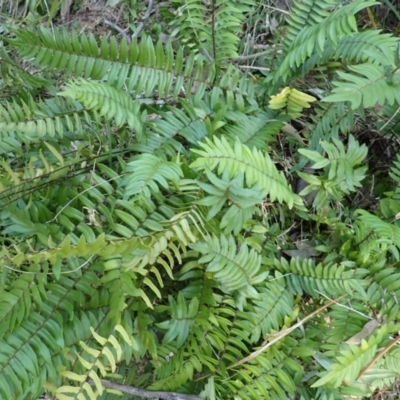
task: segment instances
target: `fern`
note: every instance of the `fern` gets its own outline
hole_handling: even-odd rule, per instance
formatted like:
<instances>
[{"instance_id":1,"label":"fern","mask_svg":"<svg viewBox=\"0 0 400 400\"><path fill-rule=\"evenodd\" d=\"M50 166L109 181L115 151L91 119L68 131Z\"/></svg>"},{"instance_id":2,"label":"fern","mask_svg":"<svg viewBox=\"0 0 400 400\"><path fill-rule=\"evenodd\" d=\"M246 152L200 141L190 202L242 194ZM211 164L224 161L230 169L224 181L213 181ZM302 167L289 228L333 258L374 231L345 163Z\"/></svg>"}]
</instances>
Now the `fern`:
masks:
<instances>
[{"instance_id":1,"label":"fern","mask_svg":"<svg viewBox=\"0 0 400 400\"><path fill-rule=\"evenodd\" d=\"M369 136L355 128L374 116L384 135L397 134L398 38L377 30L359 29L357 13L376 4L372 1L296 0L276 41L276 54L265 55L271 69L265 79L240 56L254 45L248 37L259 38L257 29L248 36L255 2L179 0L148 11L148 35L137 33L134 39L90 35L28 25L12 34L6 28L0 62L1 84L6 96L0 100L0 270L0 397L19 400L37 398L45 392L55 398L121 398L110 386L123 379L115 388L158 398L160 390L212 400L272 398L336 399L371 396L376 389L393 386L399 378L399 356L392 337L398 330L400 312L398 200L399 162L395 161L387 178L367 170ZM354 195L374 181L380 205L356 211ZM307 208L301 197L315 192L314 205ZM35 21L43 20L32 5ZM303 188L293 182L298 176ZM56 2L50 12L59 11Z\"/></svg>"}]
</instances>

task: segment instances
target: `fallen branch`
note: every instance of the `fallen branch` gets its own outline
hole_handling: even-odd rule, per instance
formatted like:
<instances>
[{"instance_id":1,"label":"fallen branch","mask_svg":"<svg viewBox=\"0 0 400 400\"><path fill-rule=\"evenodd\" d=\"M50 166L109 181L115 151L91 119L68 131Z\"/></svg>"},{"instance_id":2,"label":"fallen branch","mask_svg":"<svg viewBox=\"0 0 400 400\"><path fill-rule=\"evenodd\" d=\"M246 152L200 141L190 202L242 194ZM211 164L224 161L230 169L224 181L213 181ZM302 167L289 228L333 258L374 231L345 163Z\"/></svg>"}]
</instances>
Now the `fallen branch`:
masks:
<instances>
[{"instance_id":1,"label":"fallen branch","mask_svg":"<svg viewBox=\"0 0 400 400\"><path fill-rule=\"evenodd\" d=\"M141 389L126 385L116 383L106 380L100 380L103 387L118 390L122 392L142 397L143 398L157 398L165 400L204 400L199 397L194 395L183 394L174 392L152 391ZM94 385L94 380L88 380L89 385Z\"/></svg>"},{"instance_id":2,"label":"fallen branch","mask_svg":"<svg viewBox=\"0 0 400 400\"><path fill-rule=\"evenodd\" d=\"M149 0L148 3L148 7L146 12L143 18L142 17L142 21L138 26L137 30L132 34L131 39L133 39L139 36L144 27L145 21L146 20L149 18L153 8L154 0Z\"/></svg>"}]
</instances>

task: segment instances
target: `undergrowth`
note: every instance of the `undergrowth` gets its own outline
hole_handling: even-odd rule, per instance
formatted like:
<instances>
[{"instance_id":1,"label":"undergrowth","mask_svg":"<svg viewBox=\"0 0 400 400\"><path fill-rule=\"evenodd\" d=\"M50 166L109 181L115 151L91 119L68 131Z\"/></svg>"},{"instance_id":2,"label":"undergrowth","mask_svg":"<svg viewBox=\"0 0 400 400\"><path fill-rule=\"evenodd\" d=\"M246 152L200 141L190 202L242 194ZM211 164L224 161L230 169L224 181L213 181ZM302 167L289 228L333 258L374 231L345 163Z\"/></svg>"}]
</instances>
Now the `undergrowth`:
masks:
<instances>
[{"instance_id":1,"label":"undergrowth","mask_svg":"<svg viewBox=\"0 0 400 400\"><path fill-rule=\"evenodd\" d=\"M394 398L400 377L399 319L400 281L400 159L397 154L400 116L398 15L394 3L373 1L305 0L291 4L232 0L178 0L170 2L111 1L103 3L33 0L20 5L1 3L0 196L1 257L0 304L0 397L6 399L80 399L149 398L193 400Z\"/></svg>"}]
</instances>

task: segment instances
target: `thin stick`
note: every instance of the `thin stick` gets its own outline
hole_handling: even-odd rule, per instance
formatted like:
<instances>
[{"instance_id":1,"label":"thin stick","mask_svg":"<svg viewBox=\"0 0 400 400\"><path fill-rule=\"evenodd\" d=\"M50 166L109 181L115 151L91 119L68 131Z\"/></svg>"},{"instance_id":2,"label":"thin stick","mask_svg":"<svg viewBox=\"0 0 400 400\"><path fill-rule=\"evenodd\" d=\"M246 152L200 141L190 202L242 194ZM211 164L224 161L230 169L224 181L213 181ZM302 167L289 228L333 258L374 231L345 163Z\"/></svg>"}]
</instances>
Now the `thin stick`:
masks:
<instances>
[{"instance_id":1,"label":"thin stick","mask_svg":"<svg viewBox=\"0 0 400 400\"><path fill-rule=\"evenodd\" d=\"M79 193L73 198L69 201L68 201L66 205L62 207L62 208L55 216L55 217L50 220L45 223L48 224L54 221L55 219L56 221L58 217L65 209L65 208L69 206L73 201L86 192L95 188L98 186L100 186L104 183L101 182L84 190L80 193ZM110 182L116 179L120 178L125 175L125 173L104 181L109 182Z\"/></svg>"},{"instance_id":2,"label":"thin stick","mask_svg":"<svg viewBox=\"0 0 400 400\"><path fill-rule=\"evenodd\" d=\"M152 391L141 389L126 385L116 383L106 380L101 379L101 384L106 388L115 389L120 391L126 393L142 397L143 398L157 398L167 400L204 400L199 397L194 395L190 395L173 392L156 391ZM94 381L90 379L88 382L90 385L94 385Z\"/></svg>"},{"instance_id":3,"label":"thin stick","mask_svg":"<svg viewBox=\"0 0 400 400\"><path fill-rule=\"evenodd\" d=\"M396 111L390 118L380 129L380 131L383 131L386 127L395 117L399 112L400 111L400 107L398 107Z\"/></svg>"},{"instance_id":4,"label":"thin stick","mask_svg":"<svg viewBox=\"0 0 400 400\"><path fill-rule=\"evenodd\" d=\"M245 69L251 69L263 71L269 72L270 70L270 68L264 67L251 66L245 65L238 65L238 68Z\"/></svg>"},{"instance_id":5,"label":"thin stick","mask_svg":"<svg viewBox=\"0 0 400 400\"><path fill-rule=\"evenodd\" d=\"M273 53L276 50L274 49L270 49L261 52L248 55L244 55L237 57L228 59L230 60L228 61L235 62L242 61L260 57L266 55Z\"/></svg>"},{"instance_id":6,"label":"thin stick","mask_svg":"<svg viewBox=\"0 0 400 400\"><path fill-rule=\"evenodd\" d=\"M89 263L94 256L94 253L93 255L89 257L89 259L84 262L78 267L73 270L65 271L61 271L60 274L67 274L75 272L81 269L87 264ZM9 266L5 265L3 265L3 267L12 271L17 272L23 274L38 274L42 273L42 271L34 272L29 271L25 271L19 270ZM52 272L48 272L47 275L54 275L56 274Z\"/></svg>"},{"instance_id":7,"label":"thin stick","mask_svg":"<svg viewBox=\"0 0 400 400\"><path fill-rule=\"evenodd\" d=\"M335 303L336 305L340 307L342 307L349 310L350 311L352 311L368 319L372 320L374 318L355 310L355 309L340 303L336 302ZM334 301L326 295L321 292L317 290L316 291L316 292L327 299L327 300Z\"/></svg>"},{"instance_id":8,"label":"thin stick","mask_svg":"<svg viewBox=\"0 0 400 400\"><path fill-rule=\"evenodd\" d=\"M399 342L400 338L400 335L399 335L387 346L378 353L361 371L358 376L356 380L359 380L370 368L373 364L377 361L395 345Z\"/></svg>"},{"instance_id":9,"label":"thin stick","mask_svg":"<svg viewBox=\"0 0 400 400\"><path fill-rule=\"evenodd\" d=\"M120 27L114 23L110 21L107 19L105 19L104 22L107 26L108 25L121 34L121 35L126 36L126 32Z\"/></svg>"},{"instance_id":10,"label":"thin stick","mask_svg":"<svg viewBox=\"0 0 400 400\"><path fill-rule=\"evenodd\" d=\"M139 35L142 31L144 27L144 22L149 18L153 8L154 0L149 0L147 10L143 18L141 23L138 26L137 30L132 34L131 39L133 39L139 36Z\"/></svg>"}]
</instances>

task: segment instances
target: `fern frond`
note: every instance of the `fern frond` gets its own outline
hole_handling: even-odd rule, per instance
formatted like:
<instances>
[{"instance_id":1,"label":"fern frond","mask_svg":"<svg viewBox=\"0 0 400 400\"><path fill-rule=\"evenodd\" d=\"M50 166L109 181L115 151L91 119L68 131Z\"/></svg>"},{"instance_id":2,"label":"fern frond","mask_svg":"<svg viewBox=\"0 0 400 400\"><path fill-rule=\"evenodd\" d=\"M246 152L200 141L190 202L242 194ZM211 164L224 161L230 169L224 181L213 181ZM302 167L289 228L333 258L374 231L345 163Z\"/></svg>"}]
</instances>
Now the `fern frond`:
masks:
<instances>
[{"instance_id":1,"label":"fern frond","mask_svg":"<svg viewBox=\"0 0 400 400\"><path fill-rule=\"evenodd\" d=\"M290 208L294 207L303 208L302 198L292 192L283 174L278 171L267 154L263 154L255 148L251 150L237 140L233 148L223 136L221 139L214 137L214 143L207 139L207 143L199 143L203 150L192 150L201 156L191 164L191 168L202 170L208 169L213 170L218 167L218 173L221 174L226 170L230 177L234 177L239 173L243 173L245 177L247 185L251 187L255 185L257 189L264 191L269 195L272 201L286 202Z\"/></svg>"},{"instance_id":2,"label":"fern frond","mask_svg":"<svg viewBox=\"0 0 400 400\"><path fill-rule=\"evenodd\" d=\"M195 51L203 51L209 58L218 62L223 61L229 58L238 56L238 47L243 24L246 15L254 4L253 0L238 1L234 0L218 0L207 8L200 0L187 0L177 11L177 16L169 22L175 27L173 34L180 38L182 42L193 48L195 42L196 44Z\"/></svg>"},{"instance_id":3,"label":"fern frond","mask_svg":"<svg viewBox=\"0 0 400 400\"><path fill-rule=\"evenodd\" d=\"M269 104L269 108L275 110L283 110L284 113L289 115L292 118L297 118L301 116L304 108L311 108L310 103L316 101L314 97L301 92L296 89L292 89L286 86L280 93L276 95L272 95Z\"/></svg>"},{"instance_id":4,"label":"fern frond","mask_svg":"<svg viewBox=\"0 0 400 400\"><path fill-rule=\"evenodd\" d=\"M314 53L307 59L298 68L291 71L286 80L304 77L307 74L314 70L320 72L319 78L322 79L325 70L332 70L333 65L333 72L344 68L346 63L362 63L366 62L374 64L387 65L393 65L394 61L394 53L398 40L393 35L380 33L382 32L378 30L368 30L360 32L355 32L349 35L346 35L339 40L336 47L326 41L323 54ZM330 79L327 73L325 75L326 79Z\"/></svg>"},{"instance_id":5,"label":"fern frond","mask_svg":"<svg viewBox=\"0 0 400 400\"><path fill-rule=\"evenodd\" d=\"M391 329L384 325L379 331L367 341L363 339L360 346L350 345L346 345L335 358L334 363L329 366L328 371L318 374L322 377L311 386L314 387L318 387L323 385L327 385L334 388L339 387L344 382L348 385L352 385L361 371L374 357L379 344L381 344L384 339L384 335Z\"/></svg>"},{"instance_id":6,"label":"fern frond","mask_svg":"<svg viewBox=\"0 0 400 400\"><path fill-rule=\"evenodd\" d=\"M103 395L104 389L100 381L100 377L104 377L107 371L111 373L115 372L117 365L125 355L122 350L121 344L114 335L110 335L107 339L101 336L91 327L90 328L93 338L100 350L87 345L84 341L79 342L83 350L82 355L77 355L79 362L82 366L83 371L79 374L66 370L60 372L60 377L69 383L72 381L77 383L77 386L64 385L58 388L54 394L56 398L64 400L78 398L86 395L93 399ZM121 325L116 325L115 330L121 333L121 338L131 346L132 344L128 334ZM93 382L95 390L86 382L90 378ZM72 397L66 394L73 393Z\"/></svg>"},{"instance_id":7,"label":"fern frond","mask_svg":"<svg viewBox=\"0 0 400 400\"><path fill-rule=\"evenodd\" d=\"M144 94L149 98L156 90L158 98L168 97L177 98L184 86L189 94L196 80L199 91L203 93L206 86L203 80L212 82L216 72L211 66L203 77L204 63L201 58L194 59L194 53L184 61L184 56L181 50L175 56L170 42L164 46L159 42L155 45L150 37L142 37L139 44L134 40L128 45L125 37L119 45L113 37L110 41L105 37L101 38L100 47L93 35L87 36L83 34L78 36L74 31L70 35L64 30L55 30L53 35L44 28L40 28L39 32L35 34L29 31L18 31L16 39L9 40L11 44L17 48L21 56L26 59L34 58L34 62L43 67L60 70L66 69L67 75L72 73L77 77L83 75L83 79L104 80L110 85L119 89L125 85L128 90L136 92L136 96Z\"/></svg>"},{"instance_id":8,"label":"fern frond","mask_svg":"<svg viewBox=\"0 0 400 400\"><path fill-rule=\"evenodd\" d=\"M338 70L338 75L342 80L333 82L336 87L332 90L332 94L324 98L323 101L334 102L347 101L351 102L352 109L357 109L361 104L366 108L384 104L393 105L395 101L400 104L399 86L400 84L399 74L391 70L393 68L374 64L364 63L359 65L351 66L349 68L352 73L346 73Z\"/></svg>"},{"instance_id":9,"label":"fern frond","mask_svg":"<svg viewBox=\"0 0 400 400\"><path fill-rule=\"evenodd\" d=\"M95 123L100 121L99 117L95 111L90 116L88 110L76 103L59 98L37 103L30 99L28 103L7 102L3 105L0 105L0 136L1 140L0 149L0 153L8 153L12 151L20 151L22 144L36 143L42 140L54 141L56 137L63 137L67 136L72 140L86 138L90 134L89 132Z\"/></svg>"},{"instance_id":10,"label":"fern frond","mask_svg":"<svg viewBox=\"0 0 400 400\"><path fill-rule=\"evenodd\" d=\"M246 244L242 244L237 251L237 244L232 236L227 237L223 236L219 238L214 236L206 242L198 242L190 247L204 255L199 259L199 263L207 265L207 271L213 274L214 279L220 282L222 288L228 292L236 290L243 290L247 292L249 296L255 293L253 286L265 279L266 274L260 271L261 267L261 257L253 249L249 249Z\"/></svg>"},{"instance_id":11,"label":"fern frond","mask_svg":"<svg viewBox=\"0 0 400 400\"><path fill-rule=\"evenodd\" d=\"M286 51L282 60L273 77L268 79L275 79L277 83L281 79L285 80L291 73L291 71L295 70L311 56L316 53L322 56L326 43L330 43L334 47L336 47L341 38L354 32L357 32L357 26L355 18L355 14L364 8L372 6L377 3L373 0L358 0L337 9L332 12L318 24L310 26L305 26L297 35Z\"/></svg>"},{"instance_id":12,"label":"fern frond","mask_svg":"<svg viewBox=\"0 0 400 400\"><path fill-rule=\"evenodd\" d=\"M288 25L283 43L284 47L288 48L297 37L304 27L309 26L318 25L331 13L333 8L337 6L337 0L325 0L321 1L317 0L308 0L304 1L294 0L288 17L286 21Z\"/></svg>"},{"instance_id":13,"label":"fern frond","mask_svg":"<svg viewBox=\"0 0 400 400\"><path fill-rule=\"evenodd\" d=\"M0 69L2 78L8 86L22 86L29 90L33 91L36 89L42 88L50 86L52 82L49 80L37 75L34 75L24 70L7 52L4 47L0 47Z\"/></svg>"},{"instance_id":14,"label":"fern frond","mask_svg":"<svg viewBox=\"0 0 400 400\"><path fill-rule=\"evenodd\" d=\"M334 138L339 138L339 133L348 134L354 126L355 122L355 117L354 119L355 112L347 107L344 102L340 102L333 104L329 104L319 103L318 107L314 109L316 113L311 116L313 123L308 123L309 128L312 133L310 140L310 149L322 150L321 143L322 140L329 141Z\"/></svg>"},{"instance_id":15,"label":"fern frond","mask_svg":"<svg viewBox=\"0 0 400 400\"><path fill-rule=\"evenodd\" d=\"M304 27L316 25L320 24L332 11L333 8L337 6L338 2L337 0L310 0L304 1L294 0L291 9L291 11L286 21L288 25L283 42L283 46L287 48L295 41L297 37Z\"/></svg>"},{"instance_id":16,"label":"fern frond","mask_svg":"<svg viewBox=\"0 0 400 400\"><path fill-rule=\"evenodd\" d=\"M142 128L143 120L140 114L140 107L138 102L134 102L128 94L104 83L100 83L81 79L74 82L70 82L65 90L59 94L66 97L69 97L82 103L85 107L99 112L100 115L105 117L109 120L113 119L119 127L126 123L135 130L139 141L141 140Z\"/></svg>"},{"instance_id":17,"label":"fern frond","mask_svg":"<svg viewBox=\"0 0 400 400\"><path fill-rule=\"evenodd\" d=\"M0 393L3 398L11 398L21 400L25 398L37 398L41 393L46 379L56 380L55 372L59 361L51 355L61 354L64 344L64 340L62 334L62 316L47 304L43 304L40 312L33 311L13 332L6 335L0 340L0 344L2 349L0 359ZM39 366L42 363L52 368L41 370Z\"/></svg>"},{"instance_id":18,"label":"fern frond","mask_svg":"<svg viewBox=\"0 0 400 400\"><path fill-rule=\"evenodd\" d=\"M238 139L249 148L256 148L262 151L267 151L269 143L274 141L276 136L280 131L284 124L275 117L274 113L266 111L267 112L260 112L253 116L248 116L244 115L240 120L233 124L226 124L221 130L221 135L225 136L232 144Z\"/></svg>"},{"instance_id":19,"label":"fern frond","mask_svg":"<svg viewBox=\"0 0 400 400\"><path fill-rule=\"evenodd\" d=\"M378 237L389 239L395 246L400 247L400 228L395 225L386 222L364 210L357 210L357 212L360 216L359 215L359 220L378 235Z\"/></svg>"},{"instance_id":20,"label":"fern frond","mask_svg":"<svg viewBox=\"0 0 400 400\"><path fill-rule=\"evenodd\" d=\"M329 294L333 296L337 296L344 293L351 294L354 290L365 296L365 291L363 287L364 282L361 279L367 271L356 271L353 269L347 268L343 265L330 264L326 265L321 264L315 265L312 259L308 259L301 260L298 258L293 258L288 262L283 258L274 260L274 265L277 270L283 274L287 274L286 279L288 287L293 294L302 294L304 291L312 296L316 296L318 292Z\"/></svg>"},{"instance_id":21,"label":"fern frond","mask_svg":"<svg viewBox=\"0 0 400 400\"><path fill-rule=\"evenodd\" d=\"M271 330L277 331L282 327L285 317L293 315L293 295L287 289L285 286L279 284L275 281L267 284L266 287L258 289L258 297L252 301L252 307L253 309L249 314L251 318L252 334L250 339L252 343L257 343L261 337L265 338L267 334L271 333Z\"/></svg>"},{"instance_id":22,"label":"fern frond","mask_svg":"<svg viewBox=\"0 0 400 400\"><path fill-rule=\"evenodd\" d=\"M211 114L197 115L195 108L185 102L181 102L182 109L175 107L168 107L168 112L159 112L158 115L162 118L147 123L146 128L146 143L134 143L131 148L136 151L160 155L167 155L174 156L177 152L187 156L189 153L179 140L181 138L194 145L208 135L208 133L205 121Z\"/></svg>"},{"instance_id":23,"label":"fern frond","mask_svg":"<svg viewBox=\"0 0 400 400\"><path fill-rule=\"evenodd\" d=\"M160 187L168 190L169 186L168 181L177 184L178 180L182 176L182 172L178 164L161 160L157 157L149 154L143 154L138 160L128 163L126 174L122 182L122 186L125 187L125 193L124 197L128 199L134 196L143 196L150 197L150 192L157 193Z\"/></svg>"},{"instance_id":24,"label":"fern frond","mask_svg":"<svg viewBox=\"0 0 400 400\"><path fill-rule=\"evenodd\" d=\"M336 355L343 341L345 341L362 331L363 328L369 321L365 315L368 315L368 308L355 300L352 300L351 304L351 308L345 308L334 304L328 314L331 322L327 324L327 329L323 329L323 334L326 339L326 344L322 347L325 349L328 356ZM361 339L368 339L367 335ZM371 335L374 332L370 332Z\"/></svg>"}]
</instances>

